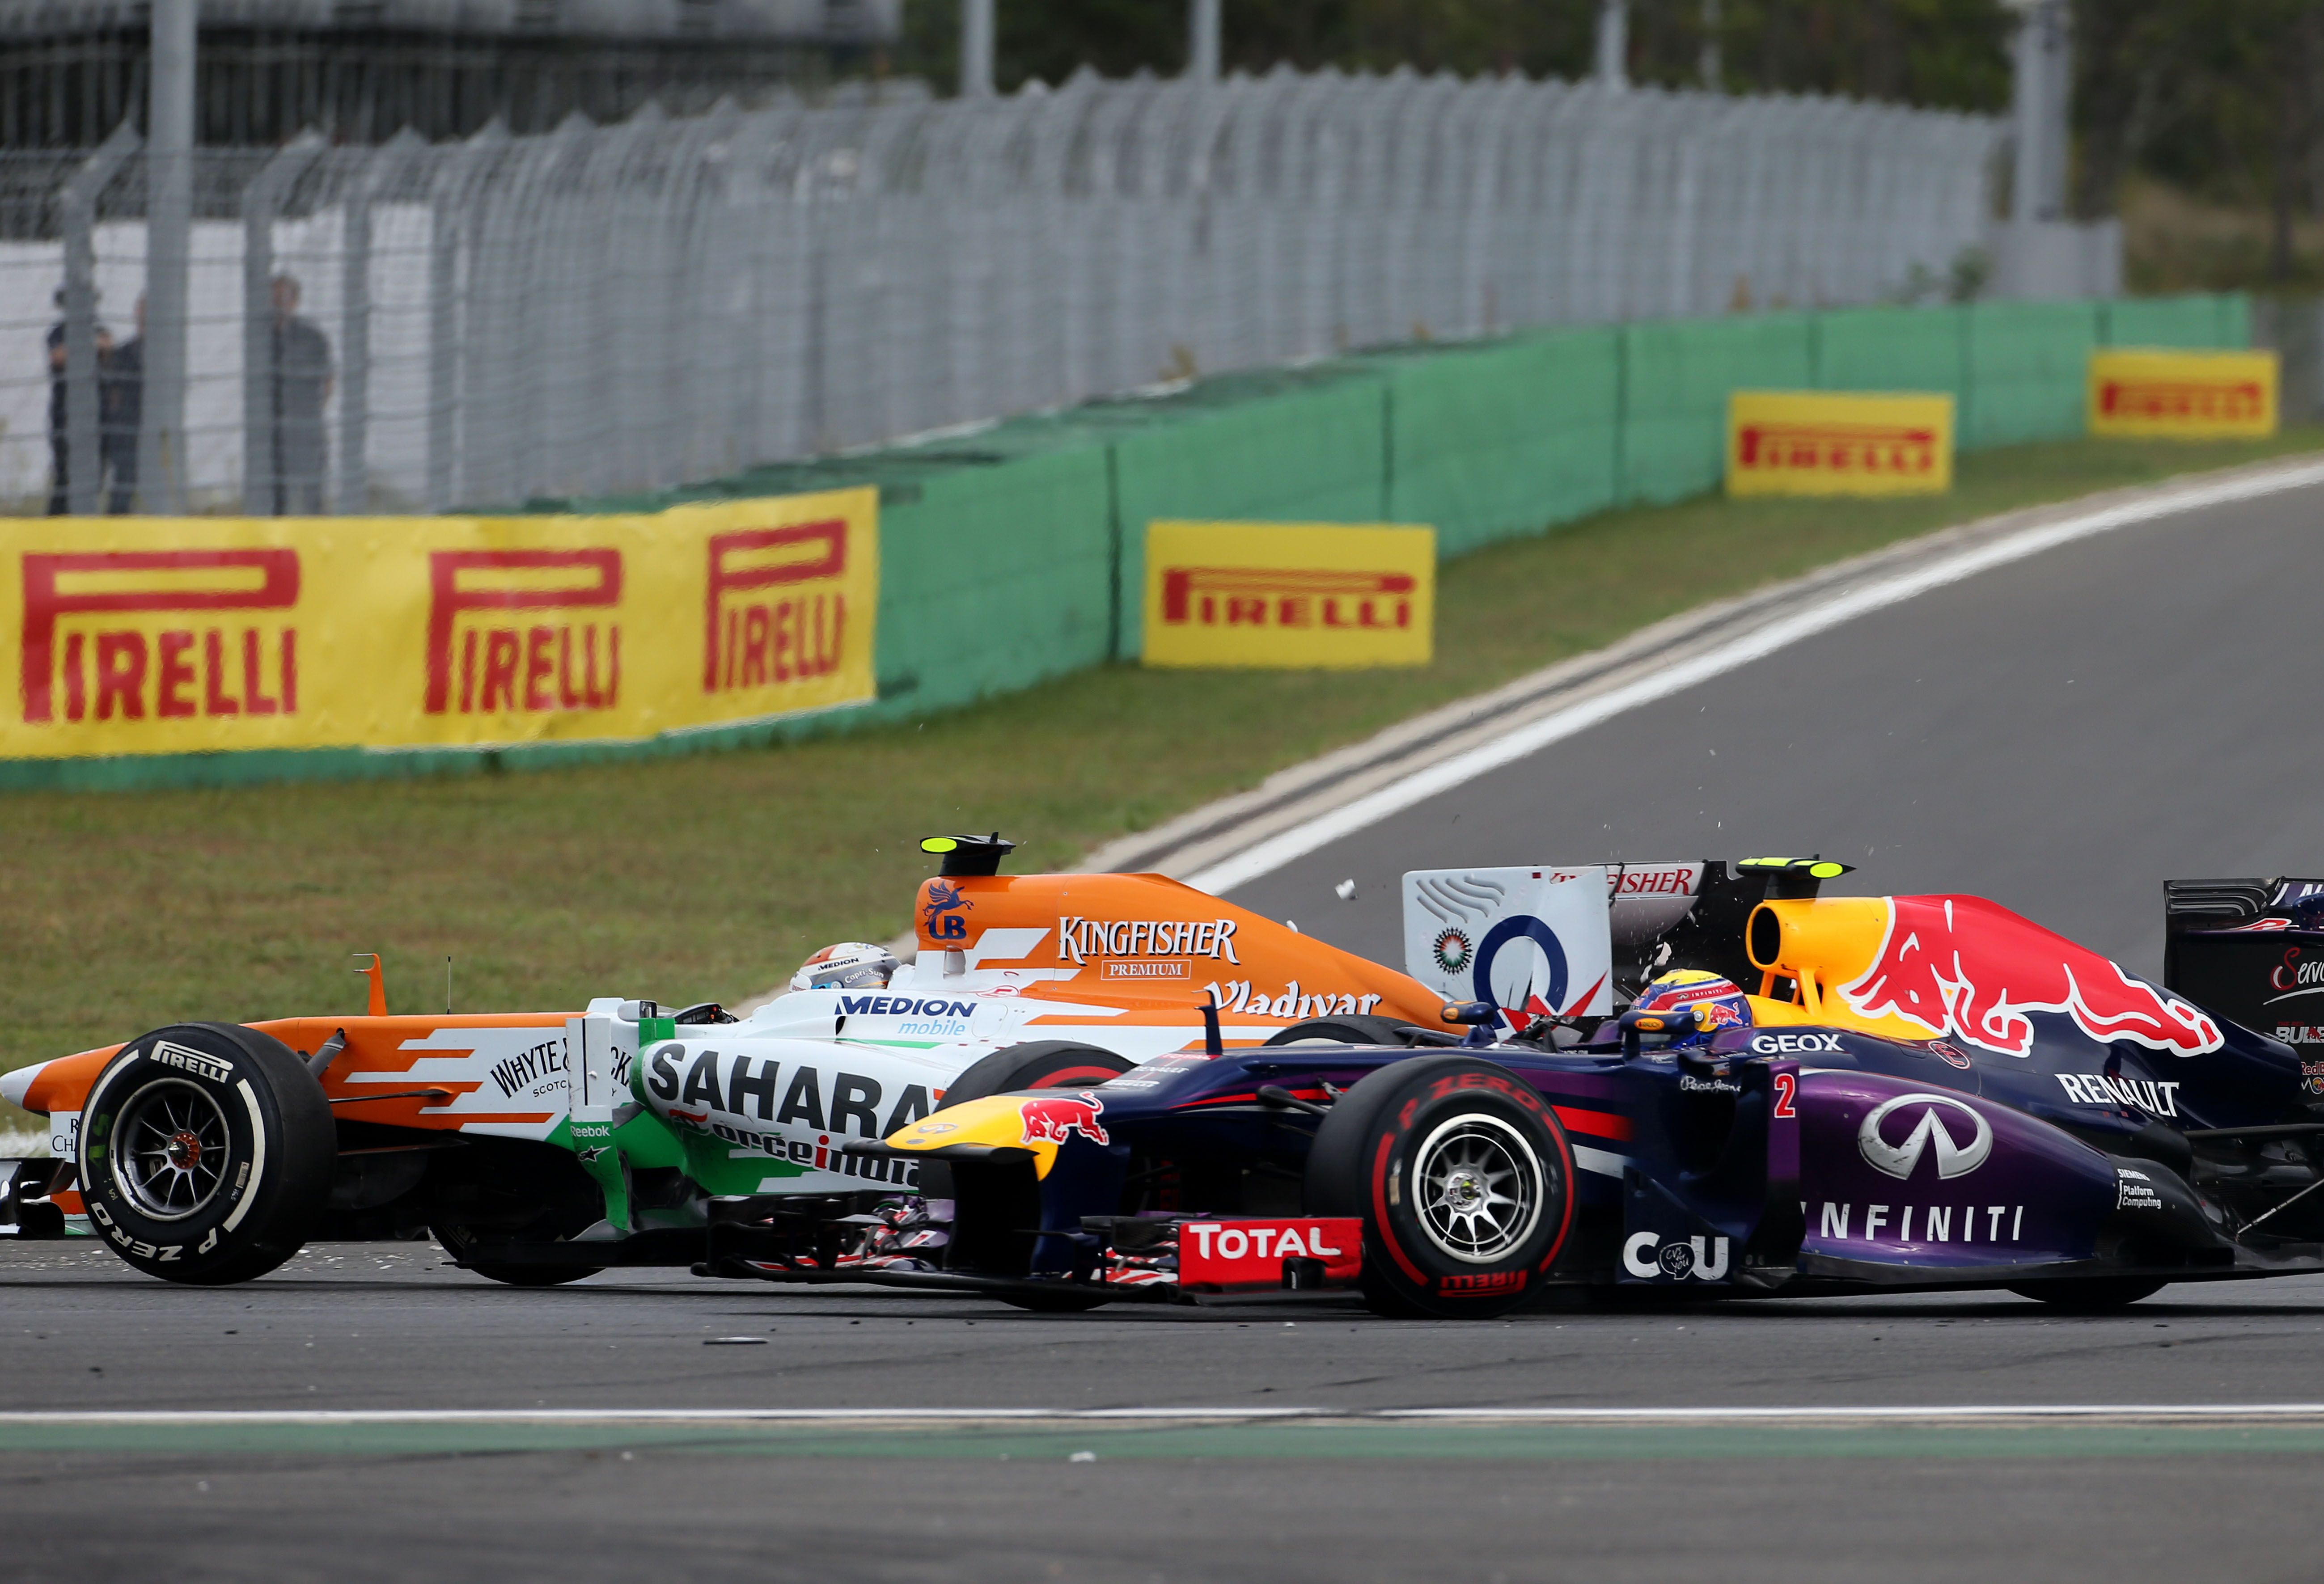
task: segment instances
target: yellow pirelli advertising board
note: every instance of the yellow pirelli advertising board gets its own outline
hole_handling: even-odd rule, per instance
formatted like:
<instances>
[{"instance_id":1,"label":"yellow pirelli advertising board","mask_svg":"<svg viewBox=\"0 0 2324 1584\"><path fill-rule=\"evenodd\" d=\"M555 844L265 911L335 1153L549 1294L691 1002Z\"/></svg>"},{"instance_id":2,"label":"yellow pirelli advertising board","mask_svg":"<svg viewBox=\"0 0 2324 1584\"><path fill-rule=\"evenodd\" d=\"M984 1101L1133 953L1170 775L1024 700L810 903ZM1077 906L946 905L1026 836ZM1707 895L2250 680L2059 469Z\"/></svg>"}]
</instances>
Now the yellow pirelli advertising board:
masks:
<instances>
[{"instance_id":1,"label":"yellow pirelli advertising board","mask_svg":"<svg viewBox=\"0 0 2324 1584\"><path fill-rule=\"evenodd\" d=\"M1143 662L1156 667L1357 668L1425 665L1432 658L1435 549L1434 528L1391 525L1280 524L1157 520L1148 528Z\"/></svg>"},{"instance_id":2,"label":"yellow pirelli advertising board","mask_svg":"<svg viewBox=\"0 0 2324 1584\"><path fill-rule=\"evenodd\" d=\"M2093 437L2199 438L2267 437L2278 429L2278 355L2271 351L2196 351L2129 348L2092 352L2089 370L2089 428Z\"/></svg>"},{"instance_id":3,"label":"yellow pirelli advertising board","mask_svg":"<svg viewBox=\"0 0 2324 1584\"><path fill-rule=\"evenodd\" d=\"M0 759L355 747L388 750L641 739L730 725L872 699L879 560L875 490L688 506L652 515L284 519L36 519L0 521L0 607L17 677L11 707L0 714Z\"/></svg>"},{"instance_id":4,"label":"yellow pirelli advertising board","mask_svg":"<svg viewBox=\"0 0 2324 1584\"><path fill-rule=\"evenodd\" d=\"M1955 409L1951 396L1940 393L1847 393L1739 391L1730 393L1726 479L1729 494L1877 495L1946 493L1952 484Z\"/></svg>"}]
</instances>

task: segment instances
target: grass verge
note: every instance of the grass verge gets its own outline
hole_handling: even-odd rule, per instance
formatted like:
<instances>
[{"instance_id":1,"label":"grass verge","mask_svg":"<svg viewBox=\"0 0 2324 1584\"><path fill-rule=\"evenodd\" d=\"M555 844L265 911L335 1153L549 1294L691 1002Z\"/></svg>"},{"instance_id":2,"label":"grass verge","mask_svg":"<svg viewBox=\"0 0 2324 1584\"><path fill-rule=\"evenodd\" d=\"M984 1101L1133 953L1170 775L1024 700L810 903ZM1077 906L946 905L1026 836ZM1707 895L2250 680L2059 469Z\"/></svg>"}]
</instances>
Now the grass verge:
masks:
<instances>
[{"instance_id":1,"label":"grass verge","mask_svg":"<svg viewBox=\"0 0 2324 1584\"><path fill-rule=\"evenodd\" d=\"M681 760L485 778L115 795L32 794L0 799L0 1070L193 1018L240 1020L363 1006L350 953L383 953L392 1009L419 1012L444 1005L448 957L453 1005L468 1009L575 1008L593 994L739 999L778 981L814 946L839 938L885 939L905 925L909 890L927 870L914 841L930 831L1000 828L1026 842L1021 868L1049 867L1421 711L1607 642L1677 611L1938 528L2028 504L2324 446L2324 428L2306 426L2266 442L2182 445L2063 441L1965 456L1950 497L1874 502L1702 500L1615 512L1480 552L1442 569L1437 660L1425 669L1367 672L1170 672L1111 666L925 722L782 747ZM25 1119L0 1104L0 1130Z\"/></svg>"}]
</instances>

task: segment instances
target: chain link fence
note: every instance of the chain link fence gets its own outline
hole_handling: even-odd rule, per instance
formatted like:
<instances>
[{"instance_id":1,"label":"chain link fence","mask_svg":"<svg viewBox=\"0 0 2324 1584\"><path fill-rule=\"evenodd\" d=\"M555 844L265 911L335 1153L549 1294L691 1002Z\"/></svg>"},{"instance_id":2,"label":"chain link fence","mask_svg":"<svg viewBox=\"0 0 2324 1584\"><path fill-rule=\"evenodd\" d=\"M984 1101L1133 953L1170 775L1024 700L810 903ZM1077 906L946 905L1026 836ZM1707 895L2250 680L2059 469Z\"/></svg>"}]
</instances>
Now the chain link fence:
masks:
<instances>
[{"instance_id":1,"label":"chain link fence","mask_svg":"<svg viewBox=\"0 0 2324 1584\"><path fill-rule=\"evenodd\" d=\"M198 153L184 433L146 435L136 307L144 282L143 159L125 129L95 154L0 159L0 510L95 512L167 501L251 513L435 510L640 490L1047 409L1203 373L1314 359L1360 345L1479 336L1523 327L1932 296L1987 232L1995 121L1807 97L1743 98L1527 81L1282 71L1216 84L1084 78L1000 99L933 101L916 94L591 125L576 117L547 135L335 148L312 136L268 151Z\"/></svg>"}]
</instances>

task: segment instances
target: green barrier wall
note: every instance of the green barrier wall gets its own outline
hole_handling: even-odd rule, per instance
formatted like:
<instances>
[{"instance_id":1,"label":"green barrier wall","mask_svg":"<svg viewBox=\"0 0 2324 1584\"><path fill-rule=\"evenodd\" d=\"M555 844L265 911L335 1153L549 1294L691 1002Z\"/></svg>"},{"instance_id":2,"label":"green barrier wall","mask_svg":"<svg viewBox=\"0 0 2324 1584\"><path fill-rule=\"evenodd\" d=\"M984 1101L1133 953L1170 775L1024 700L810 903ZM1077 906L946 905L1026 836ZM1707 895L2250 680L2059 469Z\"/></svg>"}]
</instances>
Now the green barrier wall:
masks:
<instances>
[{"instance_id":1,"label":"green barrier wall","mask_svg":"<svg viewBox=\"0 0 2324 1584\"><path fill-rule=\"evenodd\" d=\"M1388 374L1388 520L1437 525L1440 552L1448 557L1609 508L1618 497L1622 332L1611 327L1573 331L1471 351L1380 358L1375 363Z\"/></svg>"},{"instance_id":2,"label":"green barrier wall","mask_svg":"<svg viewBox=\"0 0 2324 1584\"><path fill-rule=\"evenodd\" d=\"M2108 302L1859 309L1527 333L1487 345L1406 348L1203 382L1164 396L1106 401L1003 423L964 439L761 469L677 490L614 500L529 502L528 511L650 511L686 500L773 494L870 483L882 493L878 704L816 717L633 745L581 745L385 755L348 751L0 765L0 786L106 788L472 770L497 764L540 765L736 745L926 715L1139 650L1145 525L1157 518L1430 522L1447 557L1632 502L1668 502L1718 488L1723 466L1727 396L1733 389L1941 390L1955 394L1963 449L2078 435L2083 428L2087 355L2094 345L2247 346L2251 305L2240 295Z\"/></svg>"},{"instance_id":3,"label":"green barrier wall","mask_svg":"<svg viewBox=\"0 0 2324 1584\"><path fill-rule=\"evenodd\" d=\"M2094 304L1999 303L1974 305L1967 310L1967 388L1964 410L1956 415L1960 443L1966 449L2069 437L2085 428L2088 356L2099 341L2100 307Z\"/></svg>"},{"instance_id":4,"label":"green barrier wall","mask_svg":"<svg viewBox=\"0 0 2324 1584\"><path fill-rule=\"evenodd\" d=\"M1800 389L1813 385L1812 319L1804 314L1772 314L1717 320L1640 324L1626 327L1620 454L1623 501L1654 503L1671 502L1717 488L1723 479L1729 392L1738 388Z\"/></svg>"},{"instance_id":5,"label":"green barrier wall","mask_svg":"<svg viewBox=\"0 0 2324 1584\"><path fill-rule=\"evenodd\" d=\"M1135 656L1142 647L1144 532L1153 520L1183 519L1379 522L1387 518L1388 466L1387 382L1369 368L1329 370L1300 388L1213 407L1181 406L1114 441L1114 533L1119 536L1118 653Z\"/></svg>"},{"instance_id":6,"label":"green barrier wall","mask_svg":"<svg viewBox=\"0 0 2324 1584\"><path fill-rule=\"evenodd\" d=\"M1877 309L1837 310L1815 317L1815 387L1831 391L1941 391L1955 397L1957 420L1969 398L1967 310L1950 307L1913 310Z\"/></svg>"}]
</instances>

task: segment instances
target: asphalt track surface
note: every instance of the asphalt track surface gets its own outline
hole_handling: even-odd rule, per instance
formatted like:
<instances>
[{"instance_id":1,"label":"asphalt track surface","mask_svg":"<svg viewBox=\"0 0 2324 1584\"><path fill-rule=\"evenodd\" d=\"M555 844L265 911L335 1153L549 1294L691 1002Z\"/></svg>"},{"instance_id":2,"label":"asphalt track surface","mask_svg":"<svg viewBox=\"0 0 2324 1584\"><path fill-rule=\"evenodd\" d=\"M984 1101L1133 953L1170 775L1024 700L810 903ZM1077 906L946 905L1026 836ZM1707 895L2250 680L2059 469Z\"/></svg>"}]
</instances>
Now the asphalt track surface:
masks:
<instances>
[{"instance_id":1,"label":"asphalt track surface","mask_svg":"<svg viewBox=\"0 0 2324 1584\"><path fill-rule=\"evenodd\" d=\"M654 1273L527 1293L448 1270L428 1244L318 1246L263 1282L212 1292L149 1283L89 1245L0 1246L1 1409L92 1414L231 1410L223 1421L0 1419L0 1576L175 1579L2312 1579L2324 1566L2312 1494L2324 1472L2324 1410L2155 1419L2139 1406L2324 1404L2324 1278L2179 1288L2111 1317L2070 1317L2009 1295L1770 1302L1629 1312L1553 1307L1474 1327L1379 1322L1342 1300L1250 1309L1117 1308L1069 1318L866 1289L799 1291ZM1372 955L1398 960L1395 881L1405 868L1817 851L1862 864L1854 889L1983 892L2151 972L2159 966L2159 881L2171 875L2324 871L2324 747L2303 669L2322 488L2116 531L1942 588L1621 716L1250 883L1236 898ZM538 1418L546 1410L972 1410L1006 1407L1123 1414L1043 1420ZM2100 1405L2110 1414L2000 1419L1831 1418L1836 1409ZM504 1410L471 1422L299 1420L318 1410ZM1666 1420L1508 1420L1486 1410L1680 1410ZM1793 1409L1774 1418L1684 1417L1683 1410Z\"/></svg>"}]
</instances>

